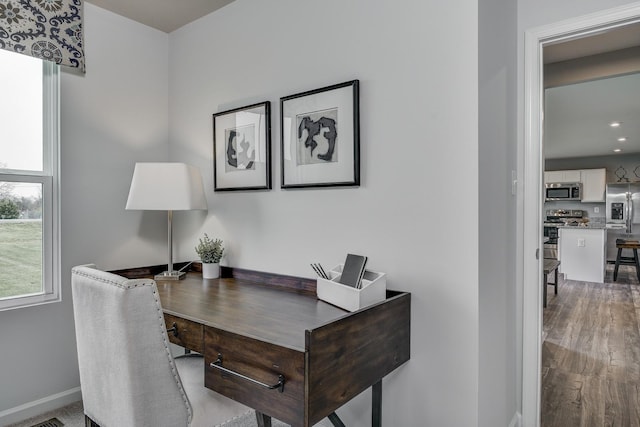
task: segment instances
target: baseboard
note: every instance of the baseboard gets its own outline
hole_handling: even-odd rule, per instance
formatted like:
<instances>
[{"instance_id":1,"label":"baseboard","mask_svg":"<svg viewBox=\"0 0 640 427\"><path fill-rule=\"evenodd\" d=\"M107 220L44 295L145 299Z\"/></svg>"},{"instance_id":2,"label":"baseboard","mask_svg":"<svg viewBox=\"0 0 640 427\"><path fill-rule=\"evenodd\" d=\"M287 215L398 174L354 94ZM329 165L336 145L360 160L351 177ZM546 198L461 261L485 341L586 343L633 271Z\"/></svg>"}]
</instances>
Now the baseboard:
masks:
<instances>
[{"instance_id":1,"label":"baseboard","mask_svg":"<svg viewBox=\"0 0 640 427\"><path fill-rule=\"evenodd\" d=\"M27 419L70 404L81 400L81 388L77 387L72 389L62 392L34 401L6 410L0 412L0 426L19 422Z\"/></svg>"},{"instance_id":2,"label":"baseboard","mask_svg":"<svg viewBox=\"0 0 640 427\"><path fill-rule=\"evenodd\" d=\"M518 412L516 412L513 417L510 423L509 422L509 427L521 427L521 414Z\"/></svg>"}]
</instances>

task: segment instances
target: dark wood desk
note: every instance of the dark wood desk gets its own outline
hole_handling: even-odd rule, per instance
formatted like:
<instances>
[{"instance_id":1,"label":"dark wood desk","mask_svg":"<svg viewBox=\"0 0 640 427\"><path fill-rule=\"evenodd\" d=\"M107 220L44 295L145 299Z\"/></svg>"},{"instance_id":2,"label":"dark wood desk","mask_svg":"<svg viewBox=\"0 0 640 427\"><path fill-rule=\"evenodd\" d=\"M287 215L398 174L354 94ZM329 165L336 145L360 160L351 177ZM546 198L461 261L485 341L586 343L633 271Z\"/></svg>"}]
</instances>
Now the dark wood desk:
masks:
<instances>
[{"instance_id":1,"label":"dark wood desk","mask_svg":"<svg viewBox=\"0 0 640 427\"><path fill-rule=\"evenodd\" d=\"M410 293L388 291L386 300L352 313L318 300L315 294L315 280L226 268L221 279L205 280L197 273L190 273L184 281L157 281L168 329L176 326L177 336L169 334L172 342L203 354L205 359L205 386L270 416L297 427L309 427L328 416L335 426L343 425L333 412L367 388L373 386L373 402L372 425L381 426L381 379L410 358ZM269 425L268 417L263 420Z\"/></svg>"}]
</instances>

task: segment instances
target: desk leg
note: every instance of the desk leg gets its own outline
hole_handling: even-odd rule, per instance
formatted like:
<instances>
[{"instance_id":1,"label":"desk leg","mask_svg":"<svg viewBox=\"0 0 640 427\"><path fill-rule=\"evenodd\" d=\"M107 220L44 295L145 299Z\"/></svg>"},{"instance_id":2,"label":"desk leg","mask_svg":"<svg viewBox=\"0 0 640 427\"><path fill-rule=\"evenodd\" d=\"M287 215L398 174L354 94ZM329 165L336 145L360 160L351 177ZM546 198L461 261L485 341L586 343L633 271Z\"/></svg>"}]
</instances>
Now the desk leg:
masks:
<instances>
[{"instance_id":1,"label":"desk leg","mask_svg":"<svg viewBox=\"0 0 640 427\"><path fill-rule=\"evenodd\" d=\"M372 385L372 427L381 427L382 425L381 412L382 414L382 379ZM334 411L328 417L334 427L346 427L344 424Z\"/></svg>"},{"instance_id":2,"label":"desk leg","mask_svg":"<svg viewBox=\"0 0 640 427\"><path fill-rule=\"evenodd\" d=\"M334 411L333 413L329 414L328 418L329 418L334 427L346 427L339 417L337 415Z\"/></svg>"},{"instance_id":3,"label":"desk leg","mask_svg":"<svg viewBox=\"0 0 640 427\"><path fill-rule=\"evenodd\" d=\"M85 427L100 427L99 425L92 420L87 416L85 414Z\"/></svg>"},{"instance_id":4,"label":"desk leg","mask_svg":"<svg viewBox=\"0 0 640 427\"><path fill-rule=\"evenodd\" d=\"M382 423L381 415L382 413L382 380L380 380L372 386L372 427L381 427Z\"/></svg>"},{"instance_id":5,"label":"desk leg","mask_svg":"<svg viewBox=\"0 0 640 427\"><path fill-rule=\"evenodd\" d=\"M271 421L271 417L264 414L258 411L256 411L255 410L258 427L271 427L272 425Z\"/></svg>"}]
</instances>

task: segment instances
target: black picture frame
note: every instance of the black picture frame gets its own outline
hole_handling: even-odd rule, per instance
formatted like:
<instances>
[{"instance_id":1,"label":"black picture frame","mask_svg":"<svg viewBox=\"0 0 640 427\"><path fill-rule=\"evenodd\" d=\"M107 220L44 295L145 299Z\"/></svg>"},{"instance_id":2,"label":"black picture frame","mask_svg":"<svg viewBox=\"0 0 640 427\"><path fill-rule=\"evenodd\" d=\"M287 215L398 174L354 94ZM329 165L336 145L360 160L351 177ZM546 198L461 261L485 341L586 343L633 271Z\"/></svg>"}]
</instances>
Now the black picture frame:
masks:
<instances>
[{"instance_id":1,"label":"black picture frame","mask_svg":"<svg viewBox=\"0 0 640 427\"><path fill-rule=\"evenodd\" d=\"M267 101L213 114L213 145L214 191L267 190L271 189L271 124L270 101Z\"/></svg>"},{"instance_id":2,"label":"black picture frame","mask_svg":"<svg viewBox=\"0 0 640 427\"><path fill-rule=\"evenodd\" d=\"M333 187L338 186L360 186L359 97L359 79L280 98L281 162L281 188Z\"/></svg>"}]
</instances>

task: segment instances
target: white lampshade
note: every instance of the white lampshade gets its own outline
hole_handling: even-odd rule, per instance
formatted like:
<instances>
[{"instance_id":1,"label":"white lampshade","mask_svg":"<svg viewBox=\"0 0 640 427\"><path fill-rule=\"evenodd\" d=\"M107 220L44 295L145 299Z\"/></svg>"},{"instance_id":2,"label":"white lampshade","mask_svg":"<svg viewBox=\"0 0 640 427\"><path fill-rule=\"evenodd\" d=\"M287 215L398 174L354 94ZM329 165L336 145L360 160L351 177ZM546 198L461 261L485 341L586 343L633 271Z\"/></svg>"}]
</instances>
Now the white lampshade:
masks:
<instances>
[{"instance_id":1,"label":"white lampshade","mask_svg":"<svg viewBox=\"0 0 640 427\"><path fill-rule=\"evenodd\" d=\"M167 270L161 274L155 276L156 280L178 280L186 276L182 270L173 271L172 219L174 210L186 210L207 209L207 205L200 173L197 168L183 163L136 163L126 206L126 210L166 210L168 215L168 257Z\"/></svg>"},{"instance_id":2,"label":"white lampshade","mask_svg":"<svg viewBox=\"0 0 640 427\"><path fill-rule=\"evenodd\" d=\"M126 210L186 210L207 209L207 203L204 193L201 175L196 167L183 163L136 163L126 206Z\"/></svg>"}]
</instances>

